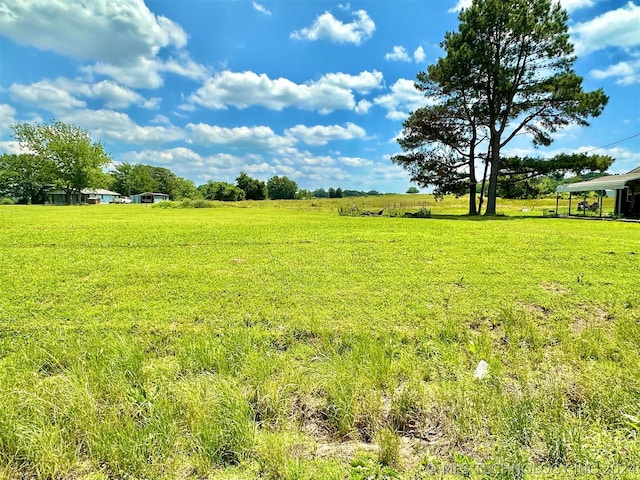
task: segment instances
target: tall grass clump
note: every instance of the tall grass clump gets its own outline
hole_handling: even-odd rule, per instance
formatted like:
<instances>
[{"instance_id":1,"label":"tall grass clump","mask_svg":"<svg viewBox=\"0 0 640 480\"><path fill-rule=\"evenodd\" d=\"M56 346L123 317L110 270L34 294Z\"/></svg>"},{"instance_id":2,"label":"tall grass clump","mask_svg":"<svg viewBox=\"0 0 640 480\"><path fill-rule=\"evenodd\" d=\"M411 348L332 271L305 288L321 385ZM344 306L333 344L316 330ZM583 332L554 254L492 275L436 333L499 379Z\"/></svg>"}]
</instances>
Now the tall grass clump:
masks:
<instances>
[{"instance_id":1,"label":"tall grass clump","mask_svg":"<svg viewBox=\"0 0 640 480\"><path fill-rule=\"evenodd\" d=\"M191 447L196 454L201 471L206 471L215 466L236 465L249 456L254 447L255 431L250 406L237 382L224 377L208 374L204 374L181 381L177 388L176 395L183 409L191 440Z\"/></svg>"}]
</instances>

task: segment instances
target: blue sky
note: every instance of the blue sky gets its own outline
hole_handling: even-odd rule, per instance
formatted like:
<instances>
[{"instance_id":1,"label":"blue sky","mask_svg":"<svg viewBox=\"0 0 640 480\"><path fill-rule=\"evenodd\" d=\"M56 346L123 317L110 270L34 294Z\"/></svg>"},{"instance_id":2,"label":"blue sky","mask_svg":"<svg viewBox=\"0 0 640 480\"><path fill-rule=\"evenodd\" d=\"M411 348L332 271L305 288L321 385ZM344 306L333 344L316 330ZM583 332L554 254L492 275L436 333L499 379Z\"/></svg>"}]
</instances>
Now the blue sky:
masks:
<instances>
[{"instance_id":1,"label":"blue sky","mask_svg":"<svg viewBox=\"0 0 640 480\"><path fill-rule=\"evenodd\" d=\"M399 149L395 140L409 111L426 103L413 86L414 76L442 55L439 45L446 31L457 30L459 9L469 4L469 0L381 0L344 3L315 0L146 0L0 0L0 152L18 152L8 125L19 122L44 122L55 119L79 125L103 143L115 162L143 163L166 167L200 185L210 179L233 182L241 170L261 180L284 174L306 189L333 188L403 192L411 185L405 172L389 160ZM519 138L506 148L505 154L549 156L562 152L593 151L617 158L611 171L619 174L640 165L640 136L609 145L640 133L640 2L611 0L560 0L569 13L571 34L579 58L575 67L588 91L602 86L611 99L603 114L585 128L571 127L557 133L551 147L535 150L526 138Z\"/></svg>"}]
</instances>

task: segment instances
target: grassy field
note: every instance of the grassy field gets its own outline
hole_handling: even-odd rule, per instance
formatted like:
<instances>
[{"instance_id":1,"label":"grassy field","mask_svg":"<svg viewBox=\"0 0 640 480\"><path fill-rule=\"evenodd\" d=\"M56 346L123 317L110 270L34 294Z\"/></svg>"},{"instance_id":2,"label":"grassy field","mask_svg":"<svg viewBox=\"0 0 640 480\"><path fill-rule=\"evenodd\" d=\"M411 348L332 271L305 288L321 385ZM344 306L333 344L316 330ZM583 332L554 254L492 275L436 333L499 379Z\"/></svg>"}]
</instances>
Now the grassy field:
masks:
<instances>
[{"instance_id":1,"label":"grassy field","mask_svg":"<svg viewBox=\"0 0 640 480\"><path fill-rule=\"evenodd\" d=\"M541 209L554 206L556 200L502 203L503 218L477 219L450 215L465 212L464 199L435 204L428 195L357 199L360 209L430 207L431 219L338 216L338 206L354 203L346 199L287 202L244 202L205 209L165 209L134 205L70 207L0 206L0 478L220 478L224 479L527 478L639 478L640 461L640 224L541 218ZM489 365L486 377L475 378L476 367L482 359Z\"/></svg>"}]
</instances>

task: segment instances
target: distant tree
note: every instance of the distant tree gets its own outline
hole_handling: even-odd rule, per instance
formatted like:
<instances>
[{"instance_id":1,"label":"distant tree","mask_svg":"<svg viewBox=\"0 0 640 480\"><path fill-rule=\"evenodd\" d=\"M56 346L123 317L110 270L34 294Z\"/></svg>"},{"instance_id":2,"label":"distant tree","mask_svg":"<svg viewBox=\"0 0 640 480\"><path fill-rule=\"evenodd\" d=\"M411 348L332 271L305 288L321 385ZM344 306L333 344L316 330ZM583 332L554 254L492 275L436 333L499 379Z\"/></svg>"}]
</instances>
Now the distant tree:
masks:
<instances>
[{"instance_id":1,"label":"distant tree","mask_svg":"<svg viewBox=\"0 0 640 480\"><path fill-rule=\"evenodd\" d=\"M409 187L406 193L409 194L417 194L419 193L419 189L414 186L410 187Z\"/></svg>"},{"instance_id":2,"label":"distant tree","mask_svg":"<svg viewBox=\"0 0 640 480\"><path fill-rule=\"evenodd\" d=\"M549 159L510 157L501 160L502 167L498 179L497 195L504 198L535 198L553 191L566 174L581 175L588 173L598 172L601 174L607 170L614 161L613 157L602 155L588 155L580 152L579 154L560 154Z\"/></svg>"},{"instance_id":3,"label":"distant tree","mask_svg":"<svg viewBox=\"0 0 640 480\"><path fill-rule=\"evenodd\" d=\"M368 197L369 196L379 196L380 194L381 193L375 190L371 190L367 192Z\"/></svg>"},{"instance_id":4,"label":"distant tree","mask_svg":"<svg viewBox=\"0 0 640 480\"><path fill-rule=\"evenodd\" d=\"M335 198L343 198L343 191L341 187L337 187L335 191Z\"/></svg>"},{"instance_id":5,"label":"distant tree","mask_svg":"<svg viewBox=\"0 0 640 480\"><path fill-rule=\"evenodd\" d=\"M329 188L328 193L328 197L331 198L335 198L336 196L336 190L333 188Z\"/></svg>"},{"instance_id":6,"label":"distant tree","mask_svg":"<svg viewBox=\"0 0 640 480\"><path fill-rule=\"evenodd\" d=\"M204 198L208 200L227 201L240 201L245 199L245 192L237 186L227 182L218 182L210 180L205 185L201 185L198 189Z\"/></svg>"},{"instance_id":7,"label":"distant tree","mask_svg":"<svg viewBox=\"0 0 640 480\"><path fill-rule=\"evenodd\" d=\"M312 196L316 198L328 198L328 194L327 191L322 188L318 188L320 189L317 189L312 192Z\"/></svg>"},{"instance_id":8,"label":"distant tree","mask_svg":"<svg viewBox=\"0 0 640 480\"><path fill-rule=\"evenodd\" d=\"M285 176L281 177L275 176L268 180L267 187L268 195L270 199L295 199L296 193L298 189L297 183L295 181L291 180Z\"/></svg>"},{"instance_id":9,"label":"distant tree","mask_svg":"<svg viewBox=\"0 0 640 480\"><path fill-rule=\"evenodd\" d=\"M195 185L193 181L182 177L176 176L169 192L170 198L178 200L188 198L190 199L195 197L197 194L197 190Z\"/></svg>"},{"instance_id":10,"label":"distant tree","mask_svg":"<svg viewBox=\"0 0 640 480\"><path fill-rule=\"evenodd\" d=\"M113 180L112 189L119 193L126 195L130 195L148 192L158 192L160 189L158 180L152 175L153 167L146 165L138 164L132 165L128 163L123 163L116 166L111 173Z\"/></svg>"},{"instance_id":11,"label":"distant tree","mask_svg":"<svg viewBox=\"0 0 640 480\"><path fill-rule=\"evenodd\" d=\"M236 179L236 183L238 187L245 192L245 198L248 200L263 200L267 198L267 188L265 182L250 177L245 172L241 172Z\"/></svg>"},{"instance_id":12,"label":"distant tree","mask_svg":"<svg viewBox=\"0 0 640 480\"><path fill-rule=\"evenodd\" d=\"M0 158L0 196L5 196L13 198L22 203L44 203L45 197L45 191L54 184L53 164L46 159L33 154L3 154Z\"/></svg>"},{"instance_id":13,"label":"distant tree","mask_svg":"<svg viewBox=\"0 0 640 480\"><path fill-rule=\"evenodd\" d=\"M156 192L168 194L172 200L187 198L192 198L197 192L195 185L191 180L178 176L168 168L139 164L132 165L128 163L123 163L116 166L115 170L111 172L112 182L112 189L119 193L129 195L147 192Z\"/></svg>"},{"instance_id":14,"label":"distant tree","mask_svg":"<svg viewBox=\"0 0 640 480\"><path fill-rule=\"evenodd\" d=\"M301 200L310 199L314 196L313 195L311 191L306 189L299 189L296 193L295 198Z\"/></svg>"},{"instance_id":15,"label":"distant tree","mask_svg":"<svg viewBox=\"0 0 640 480\"><path fill-rule=\"evenodd\" d=\"M76 126L58 121L52 121L47 124L34 124L24 123L11 126L15 138L23 149L35 155L38 159L51 167L51 172L55 186L66 192L68 204L76 201L82 189L99 187L104 180L102 168L111 162L110 156L105 152L102 144L98 142L93 142L88 132Z\"/></svg>"}]
</instances>

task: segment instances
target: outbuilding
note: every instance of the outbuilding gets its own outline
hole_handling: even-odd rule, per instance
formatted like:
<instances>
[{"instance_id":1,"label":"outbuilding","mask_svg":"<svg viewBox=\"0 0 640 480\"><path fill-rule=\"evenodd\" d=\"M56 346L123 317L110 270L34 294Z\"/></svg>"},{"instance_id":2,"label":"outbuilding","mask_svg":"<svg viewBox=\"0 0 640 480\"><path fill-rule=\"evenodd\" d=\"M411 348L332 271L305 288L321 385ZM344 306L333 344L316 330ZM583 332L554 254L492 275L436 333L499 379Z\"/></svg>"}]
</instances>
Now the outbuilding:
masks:
<instances>
[{"instance_id":1,"label":"outbuilding","mask_svg":"<svg viewBox=\"0 0 640 480\"><path fill-rule=\"evenodd\" d=\"M618 216L633 217L640 217L640 166L625 174L604 176L581 182L557 186L556 191L557 195L556 200L556 215L558 211L559 193L569 192L569 215L572 215L572 199L574 194L581 193L585 194L593 191L599 193L599 202L590 206L580 203L582 209L589 208L598 212L602 217L602 198L606 191L610 191L615 192L614 215Z\"/></svg>"},{"instance_id":2,"label":"outbuilding","mask_svg":"<svg viewBox=\"0 0 640 480\"><path fill-rule=\"evenodd\" d=\"M69 203L86 204L114 203L114 199L122 197L120 193L98 188L99 189L82 189L79 194L74 194L69 199L65 191L58 189L50 191L46 194L47 202L45 203L56 205L65 205Z\"/></svg>"},{"instance_id":3,"label":"outbuilding","mask_svg":"<svg viewBox=\"0 0 640 480\"><path fill-rule=\"evenodd\" d=\"M131 195L132 202L139 204L156 203L169 200L169 195L162 193L147 192L139 194Z\"/></svg>"}]
</instances>

